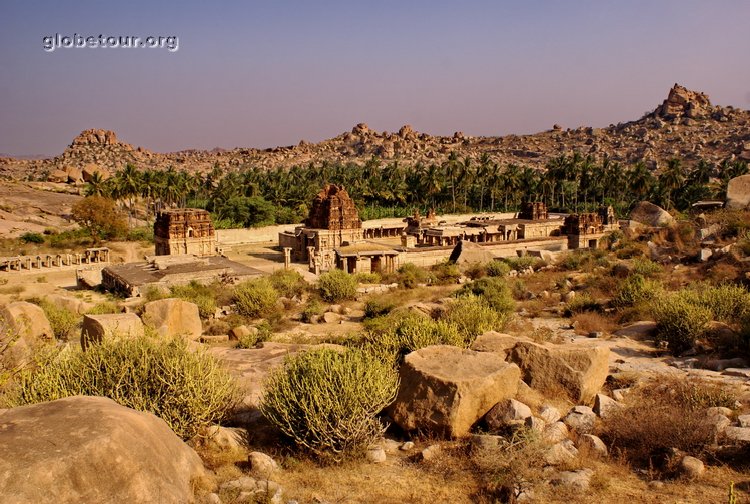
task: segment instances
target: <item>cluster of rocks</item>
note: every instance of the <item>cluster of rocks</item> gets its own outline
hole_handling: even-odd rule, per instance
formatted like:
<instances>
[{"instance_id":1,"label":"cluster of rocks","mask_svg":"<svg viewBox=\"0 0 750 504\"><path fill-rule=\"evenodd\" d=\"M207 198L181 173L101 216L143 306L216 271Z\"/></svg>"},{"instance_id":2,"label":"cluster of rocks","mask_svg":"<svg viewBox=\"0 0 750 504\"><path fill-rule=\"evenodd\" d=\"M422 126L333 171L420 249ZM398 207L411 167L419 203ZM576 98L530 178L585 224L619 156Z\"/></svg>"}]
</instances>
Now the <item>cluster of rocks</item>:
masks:
<instances>
[{"instance_id":1,"label":"cluster of rocks","mask_svg":"<svg viewBox=\"0 0 750 504\"><path fill-rule=\"evenodd\" d=\"M0 176L17 179L49 173L55 180L77 182L79 171L92 164L107 172L117 171L130 163L142 168L160 168L173 165L176 169L205 173L217 166L226 171L250 165L266 168L281 166L286 167L324 161L335 162L366 161L375 156L387 160L394 159L408 163L444 162L451 153L474 159L486 154L495 162L522 164L537 168L543 167L550 159L575 152L627 163L646 159L654 170L676 155L689 161L703 159L712 163L734 158L750 160L750 145L746 134L750 113L733 107L712 106L707 95L675 85L664 102L655 109L638 120L602 128L581 127L573 129L564 129L558 125L547 131L529 135L510 135L502 137L473 137L457 132L450 136L433 136L415 131L410 125L405 125L396 132L377 132L361 122L350 131L315 144L301 140L297 146L285 146L266 149L238 148L230 150L216 149L210 151L190 150L164 154L154 153L119 141L113 131L87 130L77 136L63 154L52 159L34 160L0 158Z\"/></svg>"}]
</instances>

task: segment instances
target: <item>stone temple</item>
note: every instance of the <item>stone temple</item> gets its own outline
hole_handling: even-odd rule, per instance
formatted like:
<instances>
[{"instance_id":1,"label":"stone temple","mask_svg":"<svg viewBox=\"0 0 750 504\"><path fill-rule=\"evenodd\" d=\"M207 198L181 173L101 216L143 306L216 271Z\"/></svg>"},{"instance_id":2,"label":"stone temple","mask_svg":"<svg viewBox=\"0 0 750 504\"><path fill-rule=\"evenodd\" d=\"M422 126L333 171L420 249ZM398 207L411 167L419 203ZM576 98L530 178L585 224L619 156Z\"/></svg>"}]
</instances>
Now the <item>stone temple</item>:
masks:
<instances>
[{"instance_id":1,"label":"stone temple","mask_svg":"<svg viewBox=\"0 0 750 504\"><path fill-rule=\"evenodd\" d=\"M193 255L199 257L213 256L217 254L216 233L208 211L200 209L170 209L158 213L154 226L155 255L159 256L168 255Z\"/></svg>"},{"instance_id":2,"label":"stone temple","mask_svg":"<svg viewBox=\"0 0 750 504\"><path fill-rule=\"evenodd\" d=\"M149 288L165 289L175 285L187 284L193 281L206 284L219 280L225 283L233 283L262 275L261 271L230 260L218 254L216 233L208 211L200 209L170 209L159 213L154 225L155 247L155 256L146 257L146 261L109 266L102 270L102 284L107 290L131 297L141 296Z\"/></svg>"}]
</instances>

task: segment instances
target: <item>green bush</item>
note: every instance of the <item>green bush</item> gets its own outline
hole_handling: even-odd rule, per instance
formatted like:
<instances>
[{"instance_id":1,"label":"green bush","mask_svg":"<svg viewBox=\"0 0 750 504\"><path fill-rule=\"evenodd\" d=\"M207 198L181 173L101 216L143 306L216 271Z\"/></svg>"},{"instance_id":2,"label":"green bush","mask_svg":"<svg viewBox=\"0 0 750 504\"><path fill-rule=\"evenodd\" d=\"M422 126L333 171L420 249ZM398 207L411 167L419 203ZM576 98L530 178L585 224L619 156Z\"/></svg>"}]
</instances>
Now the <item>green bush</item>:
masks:
<instances>
[{"instance_id":1,"label":"green bush","mask_svg":"<svg viewBox=\"0 0 750 504\"><path fill-rule=\"evenodd\" d=\"M511 312L507 311L502 312L494 309L485 298L471 294L459 297L451 303L446 311L439 320L456 327L462 339L462 346L468 346L480 335L488 331L501 331L510 319Z\"/></svg>"},{"instance_id":2,"label":"green bush","mask_svg":"<svg viewBox=\"0 0 750 504\"><path fill-rule=\"evenodd\" d=\"M307 287L307 283L299 272L292 270L282 270L275 270L269 278L272 285L280 295L288 298L299 297L303 294Z\"/></svg>"},{"instance_id":3,"label":"green bush","mask_svg":"<svg viewBox=\"0 0 750 504\"><path fill-rule=\"evenodd\" d=\"M172 286L170 290L172 296L195 304L198 306L200 317L204 319L208 319L214 316L217 306L215 295L210 287L192 280L189 284Z\"/></svg>"},{"instance_id":4,"label":"green bush","mask_svg":"<svg viewBox=\"0 0 750 504\"><path fill-rule=\"evenodd\" d=\"M739 285L727 284L722 284L718 286L699 285L695 289L697 297L692 301L710 310L713 319L728 323L732 323L742 321L746 315L750 314L750 293L743 287Z\"/></svg>"},{"instance_id":5,"label":"green bush","mask_svg":"<svg viewBox=\"0 0 750 504\"><path fill-rule=\"evenodd\" d=\"M492 277L501 277L505 276L510 272L511 268L507 263L500 261L494 260L496 261L491 261L486 264L486 270L487 276Z\"/></svg>"},{"instance_id":6,"label":"green bush","mask_svg":"<svg viewBox=\"0 0 750 504\"><path fill-rule=\"evenodd\" d=\"M530 256L504 258L502 259L510 268L518 271L522 271L527 269L530 267L536 269L545 263L542 259L535 257Z\"/></svg>"},{"instance_id":7,"label":"green bush","mask_svg":"<svg viewBox=\"0 0 750 504\"><path fill-rule=\"evenodd\" d=\"M256 331L251 331L250 334L240 337L237 344L236 348L245 349L254 348L261 342L269 340L271 335L271 325L265 320L255 326Z\"/></svg>"},{"instance_id":8,"label":"green bush","mask_svg":"<svg viewBox=\"0 0 750 504\"><path fill-rule=\"evenodd\" d=\"M55 338L66 341L76 337L82 322L82 317L68 309L56 305L45 298L36 302L43 310L52 328Z\"/></svg>"},{"instance_id":9,"label":"green bush","mask_svg":"<svg viewBox=\"0 0 750 504\"><path fill-rule=\"evenodd\" d=\"M114 302L110 301L105 301L97 304L87 311L87 314L95 315L106 314L114 314L119 313L123 310Z\"/></svg>"},{"instance_id":10,"label":"green bush","mask_svg":"<svg viewBox=\"0 0 750 504\"><path fill-rule=\"evenodd\" d=\"M417 266L412 263L406 263L398 269L397 281L400 287L408 289L416 288L420 284L431 283L431 275L424 269Z\"/></svg>"},{"instance_id":11,"label":"green bush","mask_svg":"<svg viewBox=\"0 0 750 504\"><path fill-rule=\"evenodd\" d=\"M267 278L261 278L246 281L235 286L233 299L237 307L238 313L250 317L259 317L268 313L275 305L278 298L278 294L271 283Z\"/></svg>"},{"instance_id":12,"label":"green bush","mask_svg":"<svg viewBox=\"0 0 750 504\"><path fill-rule=\"evenodd\" d=\"M489 306L501 314L505 316L513 312L515 308L515 304L513 298L511 290L503 279L499 277L490 277L477 280L464 285L456 294L456 298L468 295L473 295L478 296L487 302Z\"/></svg>"},{"instance_id":13,"label":"green bush","mask_svg":"<svg viewBox=\"0 0 750 504\"><path fill-rule=\"evenodd\" d=\"M298 446L322 458L337 461L364 448L382 435L384 427L376 417L379 412L394 400L398 387L398 375L394 369L367 352L353 348L341 353L328 349L312 350L287 359L284 366L271 374L265 384L265 391L260 408L265 417Z\"/></svg>"},{"instance_id":14,"label":"green bush","mask_svg":"<svg viewBox=\"0 0 750 504\"><path fill-rule=\"evenodd\" d=\"M361 284L377 284L381 283L381 276L376 272L361 272L354 275L357 282Z\"/></svg>"},{"instance_id":15,"label":"green bush","mask_svg":"<svg viewBox=\"0 0 750 504\"><path fill-rule=\"evenodd\" d=\"M390 296L385 295L385 296L374 297L366 301L364 310L365 312L365 318L373 318L386 315L392 311L397 306Z\"/></svg>"},{"instance_id":16,"label":"green bush","mask_svg":"<svg viewBox=\"0 0 750 504\"><path fill-rule=\"evenodd\" d=\"M318 282L318 288L321 298L325 301L334 303L354 298L356 294L357 283L355 278L342 270L335 269L320 275Z\"/></svg>"},{"instance_id":17,"label":"green bush","mask_svg":"<svg viewBox=\"0 0 750 504\"><path fill-rule=\"evenodd\" d=\"M659 283L650 279L646 279L643 275L637 273L629 276L618 284L613 301L613 305L619 308L623 308L637 305L644 302L654 299L661 290Z\"/></svg>"},{"instance_id":18,"label":"green bush","mask_svg":"<svg viewBox=\"0 0 750 504\"><path fill-rule=\"evenodd\" d=\"M45 242L43 234L32 232L27 232L20 235L20 240L26 243L32 243L41 244Z\"/></svg>"},{"instance_id":19,"label":"green bush","mask_svg":"<svg viewBox=\"0 0 750 504\"><path fill-rule=\"evenodd\" d=\"M324 308L322 304L316 299L311 299L307 304L301 314L301 318L303 322L307 323L311 323L315 317L318 317L324 313Z\"/></svg>"},{"instance_id":20,"label":"green bush","mask_svg":"<svg viewBox=\"0 0 750 504\"><path fill-rule=\"evenodd\" d=\"M19 377L15 405L43 402L78 395L102 396L110 398L123 406L152 413L164 420L176 434L185 439L195 436L202 428L225 419L237 401L237 388L231 376L222 368L217 360L205 352L188 349L186 340L179 338L170 340L143 337L132 339L108 339L85 350L68 348L50 355L35 369L23 372Z\"/></svg>"},{"instance_id":21,"label":"green bush","mask_svg":"<svg viewBox=\"0 0 750 504\"><path fill-rule=\"evenodd\" d=\"M574 314L589 311L597 311L601 308L599 304L588 292L579 292L566 304L566 311L570 314Z\"/></svg>"},{"instance_id":22,"label":"green bush","mask_svg":"<svg viewBox=\"0 0 750 504\"><path fill-rule=\"evenodd\" d=\"M633 259L632 265L632 274L642 275L642 276L647 278L652 277L662 272L663 272L663 267L647 258L639 258L641 257Z\"/></svg>"},{"instance_id":23,"label":"green bush","mask_svg":"<svg viewBox=\"0 0 750 504\"><path fill-rule=\"evenodd\" d=\"M405 355L421 348L434 345L450 345L462 347L466 344L456 325L440 320L436 321L428 317L411 312L398 311L387 316L371 319L375 323L368 326L374 329L363 337L362 343L367 350L381 360L395 365L399 364Z\"/></svg>"},{"instance_id":24,"label":"green bush","mask_svg":"<svg viewBox=\"0 0 750 504\"><path fill-rule=\"evenodd\" d=\"M455 284L461 275L460 271L457 265L448 261L444 261L432 266L431 270L433 274L437 284L445 285L448 284Z\"/></svg>"},{"instance_id":25,"label":"green bush","mask_svg":"<svg viewBox=\"0 0 750 504\"><path fill-rule=\"evenodd\" d=\"M690 299L693 294L688 291L682 291L665 297L654 303L652 310L657 324L655 338L657 342L665 341L672 352L678 354L692 347L697 339L702 336L708 323L712 317L709 309L695 303L694 299Z\"/></svg>"}]
</instances>

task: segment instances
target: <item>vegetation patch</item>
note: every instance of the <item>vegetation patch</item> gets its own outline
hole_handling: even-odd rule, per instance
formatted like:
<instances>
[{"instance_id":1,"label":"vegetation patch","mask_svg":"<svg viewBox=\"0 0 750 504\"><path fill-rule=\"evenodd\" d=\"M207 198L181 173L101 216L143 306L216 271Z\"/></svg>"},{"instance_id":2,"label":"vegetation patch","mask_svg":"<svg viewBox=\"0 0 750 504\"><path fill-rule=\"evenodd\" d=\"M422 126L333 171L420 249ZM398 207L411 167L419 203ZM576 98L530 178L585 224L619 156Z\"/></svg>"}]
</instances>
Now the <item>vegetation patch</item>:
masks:
<instances>
[{"instance_id":1,"label":"vegetation patch","mask_svg":"<svg viewBox=\"0 0 750 504\"><path fill-rule=\"evenodd\" d=\"M351 348L342 353L329 349L312 350L289 358L281 368L271 374L265 385L265 391L261 404L261 410L264 416L299 447L308 451L325 461L339 461L348 455L357 454L382 435L385 427L376 416L384 408L394 400L398 387L398 375L394 368L366 351Z\"/></svg>"},{"instance_id":2,"label":"vegetation patch","mask_svg":"<svg viewBox=\"0 0 750 504\"><path fill-rule=\"evenodd\" d=\"M180 338L165 340L147 336L133 339L108 339L85 350L68 348L43 357L38 367L22 372L18 379L17 396L13 398L15 405L19 405L50 401L76 395L84 395L109 397L123 406L152 413L166 421L175 433L185 439L193 438L203 427L222 421L237 402L237 388L233 380L214 358L205 352L188 349L186 340Z\"/></svg>"}]
</instances>

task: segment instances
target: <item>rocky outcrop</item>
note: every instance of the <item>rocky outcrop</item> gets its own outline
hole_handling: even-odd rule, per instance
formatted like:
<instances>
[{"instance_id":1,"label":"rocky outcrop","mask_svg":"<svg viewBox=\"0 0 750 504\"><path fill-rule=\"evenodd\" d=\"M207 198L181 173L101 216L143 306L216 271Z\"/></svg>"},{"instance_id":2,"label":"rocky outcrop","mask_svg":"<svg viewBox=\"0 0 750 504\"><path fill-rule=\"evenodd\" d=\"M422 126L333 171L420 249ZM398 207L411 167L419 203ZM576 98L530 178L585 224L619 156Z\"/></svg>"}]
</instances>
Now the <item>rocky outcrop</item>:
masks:
<instances>
[{"instance_id":1,"label":"rocky outcrop","mask_svg":"<svg viewBox=\"0 0 750 504\"><path fill-rule=\"evenodd\" d=\"M750 207L750 175L743 175L731 179L728 184L727 189L727 194L726 207L732 209L742 209Z\"/></svg>"},{"instance_id":2,"label":"rocky outcrop","mask_svg":"<svg viewBox=\"0 0 750 504\"><path fill-rule=\"evenodd\" d=\"M508 360L518 365L522 372L522 378L531 388L553 394L565 391L574 402L586 403L592 401L596 393L600 390L606 379L608 372L609 349L604 347L570 346L559 348L528 342L520 342L509 352Z\"/></svg>"},{"instance_id":3,"label":"rocky outcrop","mask_svg":"<svg viewBox=\"0 0 750 504\"><path fill-rule=\"evenodd\" d=\"M54 340L54 332L43 310L37 305L26 302L14 302L0 308L0 347L9 344L9 350L2 355L5 365L12 369L17 366L21 366L29 362L36 350L47 341Z\"/></svg>"},{"instance_id":4,"label":"rocky outcrop","mask_svg":"<svg viewBox=\"0 0 750 504\"><path fill-rule=\"evenodd\" d=\"M197 305L180 299L170 298L149 302L144 305L143 322L154 329L158 334L164 337L185 337L190 340L196 340L200 338L202 333L202 325Z\"/></svg>"},{"instance_id":5,"label":"rocky outcrop","mask_svg":"<svg viewBox=\"0 0 750 504\"><path fill-rule=\"evenodd\" d=\"M133 147L118 140L114 133L103 130L86 130L61 155L51 159L24 159L0 158L0 176L18 179L41 176L59 170L67 173L68 166L80 169L92 163L109 172L120 170L129 163L142 168L161 169L169 165L178 170L206 173L216 166L223 170L233 170L240 166L251 165L261 168L303 166L313 162L345 163L349 162L364 163L374 157L398 160L401 164L442 163L453 152L461 159L468 158L476 161L484 154L501 166L512 163L541 169L562 153L578 153L625 164L643 160L651 167L658 168L677 155L691 165L701 159L716 165L733 156L750 161L747 130L750 113L736 108L712 106L706 94L675 86L661 105L638 120L613 124L605 128L580 127L576 128L559 127L529 135L510 135L503 137L472 137L459 132L449 136L436 136L418 132L407 125L395 132L377 132L362 123L337 136L314 144L301 142L297 145L262 149L248 148L200 150L195 149L163 154Z\"/></svg>"},{"instance_id":6,"label":"rocky outcrop","mask_svg":"<svg viewBox=\"0 0 750 504\"><path fill-rule=\"evenodd\" d=\"M671 224L674 222L674 218L668 212L657 205L647 201L642 201L635 206L630 215L630 219L651 227L666 226Z\"/></svg>"},{"instance_id":7,"label":"rocky outcrop","mask_svg":"<svg viewBox=\"0 0 750 504\"><path fill-rule=\"evenodd\" d=\"M387 410L396 424L406 431L423 431L451 437L466 436L474 424L481 419L495 404L516 394L520 372L517 366L504 361L500 355L440 345L423 348L407 355L400 371L400 386L397 398Z\"/></svg>"},{"instance_id":8,"label":"rocky outcrop","mask_svg":"<svg viewBox=\"0 0 750 504\"><path fill-rule=\"evenodd\" d=\"M198 455L172 432L164 421L151 414L136 411L119 405L107 398L78 396L0 411L0 486L4 502L15 504L49 502L60 504L91 502L132 503L138 502L183 503L193 502L191 481L204 475L205 471Z\"/></svg>"},{"instance_id":9,"label":"rocky outcrop","mask_svg":"<svg viewBox=\"0 0 750 504\"><path fill-rule=\"evenodd\" d=\"M136 338L144 335L144 325L140 318L134 313L121 313L119 314L85 315L83 321L81 332L81 345L85 349L90 345L100 342L108 338L117 337Z\"/></svg>"},{"instance_id":10,"label":"rocky outcrop","mask_svg":"<svg viewBox=\"0 0 750 504\"><path fill-rule=\"evenodd\" d=\"M709 99L706 94L692 91L676 83L669 93L668 97L656 111L656 115L669 119L684 117L693 119L707 117L713 110Z\"/></svg>"}]
</instances>

